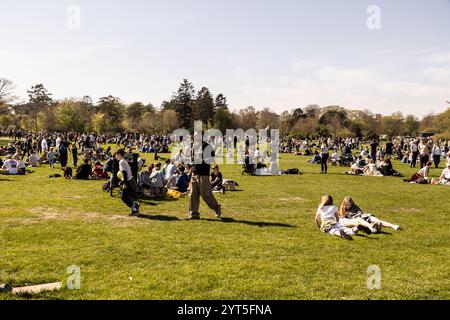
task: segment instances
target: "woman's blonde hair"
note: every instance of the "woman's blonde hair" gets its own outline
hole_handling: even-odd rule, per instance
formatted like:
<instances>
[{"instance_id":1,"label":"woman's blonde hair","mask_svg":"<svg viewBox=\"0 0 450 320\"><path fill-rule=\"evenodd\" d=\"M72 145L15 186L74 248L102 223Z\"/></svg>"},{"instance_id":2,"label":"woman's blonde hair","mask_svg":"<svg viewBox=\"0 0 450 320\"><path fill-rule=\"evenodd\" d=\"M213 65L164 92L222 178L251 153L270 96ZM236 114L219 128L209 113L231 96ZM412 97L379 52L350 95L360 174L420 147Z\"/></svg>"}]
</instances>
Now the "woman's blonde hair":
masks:
<instances>
[{"instance_id":1,"label":"woman's blonde hair","mask_svg":"<svg viewBox=\"0 0 450 320\"><path fill-rule=\"evenodd\" d=\"M323 208L325 206L333 205L333 199L331 195L326 195L322 196L320 205L318 206L321 208Z\"/></svg>"},{"instance_id":2,"label":"woman's blonde hair","mask_svg":"<svg viewBox=\"0 0 450 320\"><path fill-rule=\"evenodd\" d=\"M339 214L340 217L344 217L346 214L346 204L349 203L352 205L350 206L354 206L355 204L354 200L349 196L348 196L346 197L345 197L340 207Z\"/></svg>"}]
</instances>

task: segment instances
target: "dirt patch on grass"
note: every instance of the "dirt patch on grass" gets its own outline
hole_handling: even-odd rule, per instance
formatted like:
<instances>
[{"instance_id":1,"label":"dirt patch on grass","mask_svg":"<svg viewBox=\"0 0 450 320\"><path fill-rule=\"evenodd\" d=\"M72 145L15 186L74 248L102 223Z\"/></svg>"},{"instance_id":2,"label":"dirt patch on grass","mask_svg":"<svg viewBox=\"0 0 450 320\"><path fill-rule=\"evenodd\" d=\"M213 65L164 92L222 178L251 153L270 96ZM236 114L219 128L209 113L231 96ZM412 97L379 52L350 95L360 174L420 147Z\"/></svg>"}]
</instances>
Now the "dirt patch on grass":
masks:
<instances>
[{"instance_id":1,"label":"dirt patch on grass","mask_svg":"<svg viewBox=\"0 0 450 320\"><path fill-rule=\"evenodd\" d=\"M418 208L401 208L397 210L399 211L397 212L408 213L421 213L425 210Z\"/></svg>"},{"instance_id":2,"label":"dirt patch on grass","mask_svg":"<svg viewBox=\"0 0 450 320\"><path fill-rule=\"evenodd\" d=\"M305 201L305 199L300 197L293 197L289 198L279 198L280 201L287 202L300 202Z\"/></svg>"},{"instance_id":3,"label":"dirt patch on grass","mask_svg":"<svg viewBox=\"0 0 450 320\"><path fill-rule=\"evenodd\" d=\"M6 223L26 225L41 223L47 221L74 221L89 222L101 220L117 226L129 226L131 223L136 224L136 219L131 219L127 215L111 214L104 214L93 212L83 212L77 211L72 208L66 208L64 211L60 209L51 207L36 207L29 210L29 213L33 215L33 217L18 217L5 219Z\"/></svg>"}]
</instances>

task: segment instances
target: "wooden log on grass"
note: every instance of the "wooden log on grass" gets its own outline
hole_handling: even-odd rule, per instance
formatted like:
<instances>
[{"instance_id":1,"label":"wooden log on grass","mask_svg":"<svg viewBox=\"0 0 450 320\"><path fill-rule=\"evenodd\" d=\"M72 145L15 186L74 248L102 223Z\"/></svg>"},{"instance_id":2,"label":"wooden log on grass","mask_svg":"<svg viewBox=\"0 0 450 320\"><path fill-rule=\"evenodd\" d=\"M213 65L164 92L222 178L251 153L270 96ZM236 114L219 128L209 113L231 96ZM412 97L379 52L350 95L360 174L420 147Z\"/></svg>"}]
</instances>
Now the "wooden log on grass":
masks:
<instances>
[{"instance_id":1,"label":"wooden log on grass","mask_svg":"<svg viewBox=\"0 0 450 320\"><path fill-rule=\"evenodd\" d=\"M21 287L14 288L12 289L12 293L17 295L26 294L38 294L42 292L60 290L62 286L62 282L55 282L57 283L53 283L37 285Z\"/></svg>"}]
</instances>

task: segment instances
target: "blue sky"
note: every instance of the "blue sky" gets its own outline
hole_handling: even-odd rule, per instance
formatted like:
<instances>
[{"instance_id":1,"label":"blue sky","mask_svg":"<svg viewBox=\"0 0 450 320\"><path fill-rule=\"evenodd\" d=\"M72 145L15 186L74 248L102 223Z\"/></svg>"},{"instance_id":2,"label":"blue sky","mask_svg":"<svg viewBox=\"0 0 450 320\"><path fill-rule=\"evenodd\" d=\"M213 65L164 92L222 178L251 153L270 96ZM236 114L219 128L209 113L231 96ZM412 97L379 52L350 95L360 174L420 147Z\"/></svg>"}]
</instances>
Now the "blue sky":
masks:
<instances>
[{"instance_id":1,"label":"blue sky","mask_svg":"<svg viewBox=\"0 0 450 320\"><path fill-rule=\"evenodd\" d=\"M183 78L188 78L199 89L206 85L214 94L225 93L232 109L253 105L257 108L269 107L278 112L312 104L335 105L387 114L397 110L422 116L432 111L440 112L450 106L444 102L450 99L450 0L413 1L380 1L370 0L316 1L282 0L277 1L235 0L122 1L0 0L0 25L2 36L0 48L0 76L13 80L17 86L16 93L25 100L28 87L42 82L56 98L91 96L95 99L110 94L120 97L127 103L137 101L150 102L158 106L174 92ZM377 5L381 11L381 30L368 30L366 23L369 16L366 11L370 5ZM66 27L71 15L66 12L71 4L80 7L80 28L74 30Z\"/></svg>"}]
</instances>

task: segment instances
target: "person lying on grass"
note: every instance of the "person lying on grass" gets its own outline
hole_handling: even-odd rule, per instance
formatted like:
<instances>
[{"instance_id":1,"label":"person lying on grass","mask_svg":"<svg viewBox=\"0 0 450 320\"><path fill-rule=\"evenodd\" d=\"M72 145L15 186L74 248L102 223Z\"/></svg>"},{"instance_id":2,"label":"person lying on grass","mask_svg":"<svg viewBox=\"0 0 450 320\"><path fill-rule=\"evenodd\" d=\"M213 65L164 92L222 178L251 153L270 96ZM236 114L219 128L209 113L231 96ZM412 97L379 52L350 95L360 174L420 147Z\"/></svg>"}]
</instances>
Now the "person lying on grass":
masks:
<instances>
[{"instance_id":1,"label":"person lying on grass","mask_svg":"<svg viewBox=\"0 0 450 320\"><path fill-rule=\"evenodd\" d=\"M363 212L355 203L353 199L349 196L344 198L344 199L340 207L339 214L340 223L347 227L353 227L358 225L362 225L369 228L373 234L381 231L382 227L386 227L391 228L395 230L399 230L400 226L381 220L370 214Z\"/></svg>"},{"instance_id":2,"label":"person lying on grass","mask_svg":"<svg viewBox=\"0 0 450 320\"><path fill-rule=\"evenodd\" d=\"M361 225L356 226L351 228L345 226L339 222L338 209L333 203L333 198L329 195L324 195L322 199L317 211L315 220L317 225L320 229L323 232L349 240L353 240L352 236L363 230L369 233L370 231L365 227Z\"/></svg>"}]
</instances>

